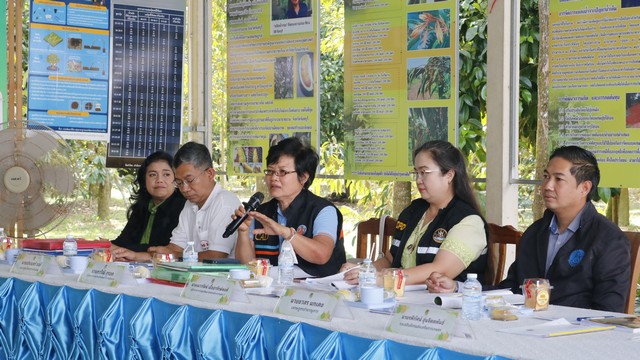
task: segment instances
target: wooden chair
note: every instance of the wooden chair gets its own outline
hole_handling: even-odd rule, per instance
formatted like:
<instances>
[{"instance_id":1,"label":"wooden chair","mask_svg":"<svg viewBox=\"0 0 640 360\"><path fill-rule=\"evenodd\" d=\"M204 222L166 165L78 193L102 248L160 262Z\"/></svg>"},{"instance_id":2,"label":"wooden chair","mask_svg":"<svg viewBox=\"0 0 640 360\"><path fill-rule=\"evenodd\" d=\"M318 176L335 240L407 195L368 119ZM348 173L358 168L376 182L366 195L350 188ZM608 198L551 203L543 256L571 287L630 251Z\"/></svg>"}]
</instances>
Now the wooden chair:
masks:
<instances>
[{"instance_id":1,"label":"wooden chair","mask_svg":"<svg viewBox=\"0 0 640 360\"><path fill-rule=\"evenodd\" d=\"M638 283L638 279L640 275L640 232L624 232L630 243L630 256L631 272L630 287L628 296L625 308L625 312L629 314L635 314L635 309L636 295Z\"/></svg>"},{"instance_id":2,"label":"wooden chair","mask_svg":"<svg viewBox=\"0 0 640 360\"><path fill-rule=\"evenodd\" d=\"M377 258L376 254L381 252L384 253L390 248L391 243L395 230L397 220L387 215L384 219L384 226L381 232L379 218L369 218L371 219L359 223L357 227L357 237L356 258L365 258L370 255L373 247L374 260ZM383 234L381 240L379 236L381 233ZM375 246L381 246L378 248Z\"/></svg>"},{"instance_id":3,"label":"wooden chair","mask_svg":"<svg viewBox=\"0 0 640 360\"><path fill-rule=\"evenodd\" d=\"M487 273L488 275L487 282L496 285L503 279L505 274L506 256L508 245L515 245L516 257L518 253L519 244L522 233L512 226L508 225L503 226L492 223L489 223L489 267Z\"/></svg>"}]
</instances>

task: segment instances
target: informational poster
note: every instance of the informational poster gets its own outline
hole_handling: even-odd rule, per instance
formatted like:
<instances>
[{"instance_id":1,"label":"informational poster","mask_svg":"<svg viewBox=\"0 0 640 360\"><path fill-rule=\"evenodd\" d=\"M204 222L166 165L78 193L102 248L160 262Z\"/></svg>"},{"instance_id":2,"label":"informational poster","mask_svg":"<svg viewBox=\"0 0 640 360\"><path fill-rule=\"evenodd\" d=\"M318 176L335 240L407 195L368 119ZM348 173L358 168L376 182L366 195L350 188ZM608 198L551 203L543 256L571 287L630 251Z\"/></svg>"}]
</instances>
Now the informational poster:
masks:
<instances>
[{"instance_id":1,"label":"informational poster","mask_svg":"<svg viewBox=\"0 0 640 360\"><path fill-rule=\"evenodd\" d=\"M158 150L163 150L173 154L178 150L181 136L183 49L185 29L185 1L169 0L149 2L145 1L115 0L112 9L112 71L110 101L111 107L109 128L110 132L107 159L107 167L136 167L150 154Z\"/></svg>"},{"instance_id":2,"label":"informational poster","mask_svg":"<svg viewBox=\"0 0 640 360\"><path fill-rule=\"evenodd\" d=\"M228 127L229 133L228 174L262 174L268 147L285 138L296 137L317 148L319 120L318 73L319 54L318 31L318 20L319 0L228 0Z\"/></svg>"},{"instance_id":3,"label":"informational poster","mask_svg":"<svg viewBox=\"0 0 640 360\"><path fill-rule=\"evenodd\" d=\"M454 0L345 0L345 108L346 148L345 177L356 179L388 179L409 180L409 172L413 167L412 150L427 141L439 139L456 143L458 82L456 73L458 56L457 13L458 2Z\"/></svg>"},{"instance_id":4,"label":"informational poster","mask_svg":"<svg viewBox=\"0 0 640 360\"><path fill-rule=\"evenodd\" d=\"M603 1L595 0L573 1L551 0L550 5L550 79L549 83L550 149L562 145L577 145L592 151L597 157L601 173L601 186L618 187L640 187L640 177L626 175L640 173L640 0L625 0Z\"/></svg>"},{"instance_id":5,"label":"informational poster","mask_svg":"<svg viewBox=\"0 0 640 360\"><path fill-rule=\"evenodd\" d=\"M57 131L66 139L106 140L108 128L107 120L108 108L109 51L109 0L84 1L80 0L49 1L45 0L31 0L30 7L29 62L28 97L28 120L44 124Z\"/></svg>"},{"instance_id":6,"label":"informational poster","mask_svg":"<svg viewBox=\"0 0 640 360\"><path fill-rule=\"evenodd\" d=\"M7 51L0 53L0 122L6 122L7 106L7 68ZM5 29L7 25L6 18L7 20L6 0L0 0L0 28ZM7 48L7 31L0 33L0 48L5 49Z\"/></svg>"}]
</instances>

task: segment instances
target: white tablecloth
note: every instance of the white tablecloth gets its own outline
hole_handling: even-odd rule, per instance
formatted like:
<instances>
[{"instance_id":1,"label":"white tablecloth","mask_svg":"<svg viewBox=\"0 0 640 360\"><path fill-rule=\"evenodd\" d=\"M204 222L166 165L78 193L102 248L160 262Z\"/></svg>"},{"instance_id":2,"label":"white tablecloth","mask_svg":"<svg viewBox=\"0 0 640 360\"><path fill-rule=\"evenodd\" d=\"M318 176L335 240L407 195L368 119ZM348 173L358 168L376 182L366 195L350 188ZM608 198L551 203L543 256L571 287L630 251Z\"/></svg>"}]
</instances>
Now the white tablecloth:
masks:
<instances>
[{"instance_id":1,"label":"white tablecloth","mask_svg":"<svg viewBox=\"0 0 640 360\"><path fill-rule=\"evenodd\" d=\"M426 347L440 347L475 355L499 355L512 358L525 359L604 359L631 359L640 357L640 340L633 340L632 334L619 331L609 331L550 338L540 338L502 333L495 330L504 328L538 324L545 321L537 317L552 318L563 317L571 321L582 316L595 316L612 314L593 310L553 306L547 311L537 312L531 317L522 317L516 321L504 322L487 319L469 322L474 339L454 337L449 341L428 340L389 333L383 331L390 315L376 314L360 308L345 307L337 310L332 322L314 321L278 315L272 313L278 298L254 295L248 295L250 304L232 301L228 306L180 298L181 288L148 283L141 284L137 286L122 286L114 288L92 286L75 282L76 276L69 275L36 277L10 274L8 265L0 265L0 277L14 277L29 281L36 281L59 286L65 285L81 289L93 287L101 291L111 293L125 293L129 295L141 297L154 297L165 302L175 304L190 304L197 307L212 309L222 309L237 312L278 317L295 322L304 322L317 326L358 336L374 339L388 338L399 342ZM434 296L424 291L406 292L400 302L416 304L432 304Z\"/></svg>"}]
</instances>

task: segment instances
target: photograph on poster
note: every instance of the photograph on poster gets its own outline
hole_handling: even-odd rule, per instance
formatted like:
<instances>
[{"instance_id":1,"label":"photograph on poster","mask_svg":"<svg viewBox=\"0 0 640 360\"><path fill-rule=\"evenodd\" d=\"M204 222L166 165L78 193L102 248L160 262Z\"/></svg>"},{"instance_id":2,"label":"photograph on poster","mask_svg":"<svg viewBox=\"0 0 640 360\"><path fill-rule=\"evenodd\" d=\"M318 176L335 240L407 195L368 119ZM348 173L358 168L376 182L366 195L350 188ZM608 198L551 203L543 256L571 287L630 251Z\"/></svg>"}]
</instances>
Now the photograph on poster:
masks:
<instances>
[{"instance_id":1,"label":"photograph on poster","mask_svg":"<svg viewBox=\"0 0 640 360\"><path fill-rule=\"evenodd\" d=\"M450 47L450 9L440 9L431 11L413 12L407 13L407 50L413 50L438 49Z\"/></svg>"},{"instance_id":2,"label":"photograph on poster","mask_svg":"<svg viewBox=\"0 0 640 360\"><path fill-rule=\"evenodd\" d=\"M289 135L285 133L273 133L269 135L269 147L273 146L277 144L282 140L289 137Z\"/></svg>"},{"instance_id":3,"label":"photograph on poster","mask_svg":"<svg viewBox=\"0 0 640 360\"><path fill-rule=\"evenodd\" d=\"M314 81L313 52L302 52L296 54L296 59L298 73L297 80L298 87L297 88L297 97L312 97L314 93Z\"/></svg>"},{"instance_id":4,"label":"photograph on poster","mask_svg":"<svg viewBox=\"0 0 640 360\"><path fill-rule=\"evenodd\" d=\"M407 92L408 100L420 100L451 99L451 58L446 55L441 57L411 58L407 60Z\"/></svg>"},{"instance_id":5,"label":"photograph on poster","mask_svg":"<svg viewBox=\"0 0 640 360\"><path fill-rule=\"evenodd\" d=\"M640 6L640 0L622 0L621 5L622 8L636 7Z\"/></svg>"},{"instance_id":6,"label":"photograph on poster","mask_svg":"<svg viewBox=\"0 0 640 360\"><path fill-rule=\"evenodd\" d=\"M626 93L626 128L640 128L640 93Z\"/></svg>"},{"instance_id":7,"label":"photograph on poster","mask_svg":"<svg viewBox=\"0 0 640 360\"><path fill-rule=\"evenodd\" d=\"M308 32L314 32L314 20L312 9L312 4L317 3L317 0L271 0L271 14L270 35L283 35Z\"/></svg>"},{"instance_id":8,"label":"photograph on poster","mask_svg":"<svg viewBox=\"0 0 640 360\"><path fill-rule=\"evenodd\" d=\"M423 4L435 3L449 1L447 0L408 0L407 3L408 5Z\"/></svg>"},{"instance_id":9,"label":"photograph on poster","mask_svg":"<svg viewBox=\"0 0 640 360\"><path fill-rule=\"evenodd\" d=\"M311 132L294 132L293 135L293 137L297 138L302 142L304 146L308 146L306 147L312 146L311 141Z\"/></svg>"},{"instance_id":10,"label":"photograph on poster","mask_svg":"<svg viewBox=\"0 0 640 360\"><path fill-rule=\"evenodd\" d=\"M236 172L241 173L258 173L262 172L262 147L246 146L239 146L234 148L234 167Z\"/></svg>"},{"instance_id":11,"label":"photograph on poster","mask_svg":"<svg viewBox=\"0 0 640 360\"><path fill-rule=\"evenodd\" d=\"M408 155L407 164L411 166L413 163L412 151L416 148L427 141L434 140L448 140L448 107L424 107L422 108L409 108L408 127L411 130L409 134Z\"/></svg>"},{"instance_id":12,"label":"photograph on poster","mask_svg":"<svg viewBox=\"0 0 640 360\"><path fill-rule=\"evenodd\" d=\"M286 57L276 57L274 63L274 99L284 99L293 98L293 77L294 73L293 66L293 57L290 56Z\"/></svg>"},{"instance_id":13,"label":"photograph on poster","mask_svg":"<svg viewBox=\"0 0 640 360\"><path fill-rule=\"evenodd\" d=\"M308 0L272 0L272 20L292 19L305 17L309 17L312 15L312 11L311 2Z\"/></svg>"}]
</instances>

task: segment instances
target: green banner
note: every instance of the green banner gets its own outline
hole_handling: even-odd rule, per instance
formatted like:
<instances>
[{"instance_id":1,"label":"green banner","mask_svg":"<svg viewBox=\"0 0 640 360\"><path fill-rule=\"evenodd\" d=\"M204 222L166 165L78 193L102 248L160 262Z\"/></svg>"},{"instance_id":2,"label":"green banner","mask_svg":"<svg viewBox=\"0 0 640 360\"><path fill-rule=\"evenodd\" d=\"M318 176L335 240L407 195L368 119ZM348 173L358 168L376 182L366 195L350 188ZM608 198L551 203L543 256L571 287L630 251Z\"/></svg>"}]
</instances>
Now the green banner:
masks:
<instances>
[{"instance_id":1,"label":"green banner","mask_svg":"<svg viewBox=\"0 0 640 360\"><path fill-rule=\"evenodd\" d=\"M268 147L286 137L298 137L304 142L317 148L319 120L318 111L319 107L318 70L319 57L318 26L319 0L299 0L296 8L286 0L254 1L228 0L228 9L228 136L229 140L228 161L228 173L262 174Z\"/></svg>"}]
</instances>

